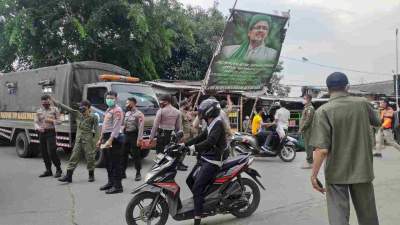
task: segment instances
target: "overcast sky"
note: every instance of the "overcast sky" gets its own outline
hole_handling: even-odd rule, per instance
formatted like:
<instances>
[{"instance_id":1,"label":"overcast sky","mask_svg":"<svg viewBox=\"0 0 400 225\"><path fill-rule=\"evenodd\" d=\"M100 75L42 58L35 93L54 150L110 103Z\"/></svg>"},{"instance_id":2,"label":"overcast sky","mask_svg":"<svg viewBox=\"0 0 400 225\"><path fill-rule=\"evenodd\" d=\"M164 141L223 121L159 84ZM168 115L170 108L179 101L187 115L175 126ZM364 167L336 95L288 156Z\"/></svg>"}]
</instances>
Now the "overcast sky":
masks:
<instances>
[{"instance_id":1,"label":"overcast sky","mask_svg":"<svg viewBox=\"0 0 400 225\"><path fill-rule=\"evenodd\" d=\"M326 76L339 69L326 68L307 63L301 62L302 57L308 58L310 62L320 64L370 72L375 74L369 74L344 71L349 77L351 84L362 83L392 79L392 70L395 70L395 29L400 26L400 0L238 0L237 8L247 10L270 13L277 11L284 11L291 10L290 24L283 47L281 56L300 60L300 62L283 58L284 64L284 83L300 85L306 84L321 85L325 83ZM200 6L204 8L212 7L214 0L179 0L183 3ZM220 0L218 8L227 16L235 0Z\"/></svg>"}]
</instances>

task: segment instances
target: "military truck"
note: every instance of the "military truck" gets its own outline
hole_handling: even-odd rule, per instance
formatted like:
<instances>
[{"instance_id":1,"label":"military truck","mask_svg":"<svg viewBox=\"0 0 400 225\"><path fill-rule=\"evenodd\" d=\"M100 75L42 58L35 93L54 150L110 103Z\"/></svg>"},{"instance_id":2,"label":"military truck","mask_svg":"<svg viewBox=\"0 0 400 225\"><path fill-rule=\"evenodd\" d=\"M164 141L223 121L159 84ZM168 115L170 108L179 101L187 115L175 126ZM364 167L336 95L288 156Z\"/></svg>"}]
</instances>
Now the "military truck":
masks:
<instances>
[{"instance_id":1,"label":"military truck","mask_svg":"<svg viewBox=\"0 0 400 225\"><path fill-rule=\"evenodd\" d=\"M128 78L130 73L126 70L114 65L91 61L84 61L30 70L5 74L0 77L0 137L2 143L7 142L15 145L17 155L23 158L36 157L40 151L38 147L39 141L37 133L35 132L33 122L36 110L40 107L40 97L44 94L50 95L62 103L75 108L82 99L88 99L92 104L92 110L99 118L99 126L103 125L102 124L104 112L107 107L105 104L105 93L112 90L118 93L118 105L124 106L125 102L128 97L135 97L138 102L138 107L145 115L145 129L144 134L145 138L149 136L153 120L157 111L159 106L155 93L151 87L144 84L117 81L121 78ZM56 135L58 150L68 151L72 149L74 142L76 130L75 120L66 112L61 112L61 124L56 127ZM98 151L96 164L101 167L104 163L104 158L101 151ZM101 75L118 79L103 80L99 79ZM149 149L142 149L142 157L147 156Z\"/></svg>"}]
</instances>

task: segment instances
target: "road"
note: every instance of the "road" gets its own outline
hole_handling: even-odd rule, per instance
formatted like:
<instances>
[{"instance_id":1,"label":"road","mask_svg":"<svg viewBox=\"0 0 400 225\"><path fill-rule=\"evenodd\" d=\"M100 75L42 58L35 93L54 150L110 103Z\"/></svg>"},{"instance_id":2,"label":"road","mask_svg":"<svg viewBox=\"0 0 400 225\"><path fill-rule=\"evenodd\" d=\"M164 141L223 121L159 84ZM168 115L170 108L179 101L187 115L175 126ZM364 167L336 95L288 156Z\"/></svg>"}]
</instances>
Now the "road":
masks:
<instances>
[{"instance_id":1,"label":"road","mask_svg":"<svg viewBox=\"0 0 400 225\"><path fill-rule=\"evenodd\" d=\"M106 173L104 169L97 169L95 173L97 180L93 183L87 183L87 173L84 163L80 164L75 172L72 184L61 184L54 178L38 178L44 167L40 158L26 159L18 158L13 147L0 147L0 225L126 225L124 217L125 208L132 196L129 192L141 183L133 181L134 170L131 166L128 172L128 178L123 181L125 192L117 195L106 195L97 189L106 182ZM252 166L262 174L262 182L268 189L261 192L262 198L259 208L253 216L245 219L237 219L230 215L223 215L204 219L205 223L209 225L259 225L263 224L280 225L328 225L326 208L324 196L312 190L309 183L310 170L303 170L299 169L305 157L304 153L298 153L297 158L291 163L284 163L278 158L267 158L257 159ZM381 225L397 225L400 220L399 210L400 206L400 153L392 149L387 148L382 159L375 160L375 172L376 178L374 182ZM189 192L184 181L187 173L181 173L177 180L182 187L182 195L185 199L190 196ZM192 221L175 222L170 216L167 224L186 225L192 224ZM152 154L144 162L144 173L152 164ZM351 217L351 224L357 224L353 209ZM194 157L188 157L187 164L193 165ZM65 168L66 155L60 154L63 159L63 168Z\"/></svg>"}]
</instances>

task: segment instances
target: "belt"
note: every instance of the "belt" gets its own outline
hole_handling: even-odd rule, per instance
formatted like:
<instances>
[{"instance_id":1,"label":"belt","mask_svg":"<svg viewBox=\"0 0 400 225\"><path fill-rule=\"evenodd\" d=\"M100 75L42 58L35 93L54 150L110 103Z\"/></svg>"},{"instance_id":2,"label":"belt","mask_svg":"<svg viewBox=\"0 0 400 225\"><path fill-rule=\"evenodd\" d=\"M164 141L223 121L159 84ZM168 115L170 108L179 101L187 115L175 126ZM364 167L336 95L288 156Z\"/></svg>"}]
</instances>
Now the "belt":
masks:
<instances>
[{"instance_id":1,"label":"belt","mask_svg":"<svg viewBox=\"0 0 400 225\"><path fill-rule=\"evenodd\" d=\"M55 131L55 128L50 128L48 129L44 129L44 132L50 132Z\"/></svg>"}]
</instances>

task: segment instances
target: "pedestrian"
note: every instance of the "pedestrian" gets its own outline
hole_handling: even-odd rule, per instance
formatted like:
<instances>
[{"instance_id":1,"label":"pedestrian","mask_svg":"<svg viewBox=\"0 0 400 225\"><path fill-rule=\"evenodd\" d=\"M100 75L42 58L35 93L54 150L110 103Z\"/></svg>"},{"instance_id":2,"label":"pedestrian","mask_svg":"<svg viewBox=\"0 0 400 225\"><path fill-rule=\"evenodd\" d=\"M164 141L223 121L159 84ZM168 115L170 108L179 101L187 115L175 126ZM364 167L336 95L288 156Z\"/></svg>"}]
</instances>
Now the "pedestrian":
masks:
<instances>
[{"instance_id":1,"label":"pedestrian","mask_svg":"<svg viewBox=\"0 0 400 225\"><path fill-rule=\"evenodd\" d=\"M374 154L375 157L382 157L382 150L384 147L385 143L395 148L400 151L400 146L394 139L392 127L394 114L394 110L389 105L389 103L387 99L386 99L380 102L380 119L382 123L380 127L378 129L376 136L376 148Z\"/></svg>"},{"instance_id":2,"label":"pedestrian","mask_svg":"<svg viewBox=\"0 0 400 225\"><path fill-rule=\"evenodd\" d=\"M126 171L128 163L129 153L132 153L133 158L136 171L135 181L141 181L141 167L142 167L141 163L142 157L141 158L140 148L143 140L144 122L144 115L141 111L137 109L137 101L133 96L127 99L125 107L126 107L126 111L124 119L123 127L124 135L124 142L123 146L124 150L123 169L123 178L126 178Z\"/></svg>"},{"instance_id":3,"label":"pedestrian","mask_svg":"<svg viewBox=\"0 0 400 225\"><path fill-rule=\"evenodd\" d=\"M181 115L180 111L171 105L171 96L167 94L161 96L159 100L160 100L160 108L157 112L153 125L150 136L150 142L154 144L154 138L157 137L156 150L157 154L163 152L166 145L170 143L171 139L171 135L173 131L177 132L181 130L182 124Z\"/></svg>"},{"instance_id":4,"label":"pedestrian","mask_svg":"<svg viewBox=\"0 0 400 225\"><path fill-rule=\"evenodd\" d=\"M104 186L100 187L100 190L104 190L106 194L112 194L124 192L123 191L122 183L121 183L123 168L123 150L121 145L120 135L120 131L123 120L124 115L121 107L116 104L117 98L117 93L112 91L106 92L106 103L108 107L104 115L104 119L99 141L97 143L97 147L100 147L105 157L107 173L108 177L108 182Z\"/></svg>"},{"instance_id":5,"label":"pedestrian","mask_svg":"<svg viewBox=\"0 0 400 225\"><path fill-rule=\"evenodd\" d=\"M182 123L181 121L184 134L183 142L184 140L184 142L194 137L192 131L191 127L193 119L193 116L191 110L190 102L186 101L182 101L180 104L180 108Z\"/></svg>"},{"instance_id":6,"label":"pedestrian","mask_svg":"<svg viewBox=\"0 0 400 225\"><path fill-rule=\"evenodd\" d=\"M52 100L55 105L65 111L69 112L70 116L75 119L77 128L74 146L72 152L71 156L68 162L65 176L58 180L62 182L67 182L71 183L72 179L73 173L79 162L82 155L84 155L87 162L87 168L89 177L88 181L93 183L95 179L94 175L95 165L96 143L98 140L99 135L98 126L98 117L91 113L91 103L86 100L81 101L79 106L79 110L75 110L53 99Z\"/></svg>"},{"instance_id":7,"label":"pedestrian","mask_svg":"<svg viewBox=\"0 0 400 225\"><path fill-rule=\"evenodd\" d=\"M55 178L61 177L62 174L61 163L56 151L57 150L56 139L56 134L55 125L61 124L60 119L60 114L57 108L51 105L50 95L43 95L41 98L41 107L37 111L34 120L34 125L35 129L38 134L39 138L39 145L41 153L46 169L39 177L47 177L53 175L51 167L53 162L56 169Z\"/></svg>"},{"instance_id":8,"label":"pedestrian","mask_svg":"<svg viewBox=\"0 0 400 225\"><path fill-rule=\"evenodd\" d=\"M242 125L244 126L242 128L243 132L247 132L249 128L250 119L249 116L245 116L245 120L244 118Z\"/></svg>"},{"instance_id":9,"label":"pedestrian","mask_svg":"<svg viewBox=\"0 0 400 225\"><path fill-rule=\"evenodd\" d=\"M365 98L349 96L348 91L349 83L346 75L339 72L335 72L328 76L326 83L330 96L329 102L321 106L315 113L310 145L315 147L314 154L314 160L311 177L311 182L314 189L322 193L326 192L327 198L328 217L330 225L349 225L350 207L349 196L351 196L358 220L359 225L379 225L374 194L374 188L372 182L374 178L373 168L372 141L370 137L370 132L371 126L379 126L380 122L378 116L374 111L373 107ZM325 171L325 180L326 186L324 189L319 183L317 178L321 165L326 158Z\"/></svg>"},{"instance_id":10,"label":"pedestrian","mask_svg":"<svg viewBox=\"0 0 400 225\"><path fill-rule=\"evenodd\" d=\"M311 102L312 100L312 96L307 94L303 97L304 110L303 108L300 124L299 132L302 136L304 141L304 145L306 152L306 160L305 164L300 168L305 169L310 169L312 168L313 158L313 154L312 147L309 145L312 128L312 124L315 110Z\"/></svg>"}]
</instances>

